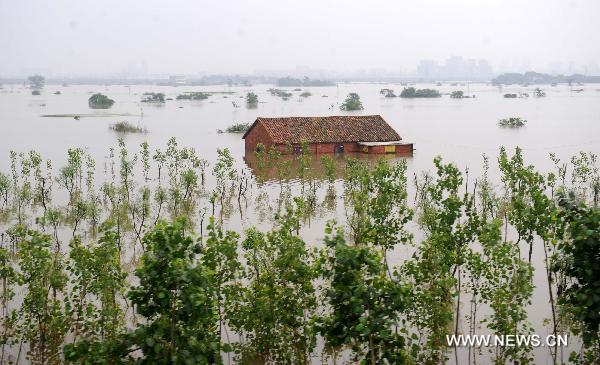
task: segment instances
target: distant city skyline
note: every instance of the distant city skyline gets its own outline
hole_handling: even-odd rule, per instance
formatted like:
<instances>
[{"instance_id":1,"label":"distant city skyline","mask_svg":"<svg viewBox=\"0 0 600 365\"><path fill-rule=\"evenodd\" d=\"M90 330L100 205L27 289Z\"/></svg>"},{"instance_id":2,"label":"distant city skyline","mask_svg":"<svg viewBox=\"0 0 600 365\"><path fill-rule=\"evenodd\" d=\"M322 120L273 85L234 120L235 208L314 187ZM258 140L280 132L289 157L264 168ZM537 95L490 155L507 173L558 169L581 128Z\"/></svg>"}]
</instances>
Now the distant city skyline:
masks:
<instances>
[{"instance_id":1,"label":"distant city skyline","mask_svg":"<svg viewBox=\"0 0 600 365\"><path fill-rule=\"evenodd\" d=\"M600 59L600 1L596 0L457 0L453 1L423 0L413 2L348 0L343 2L315 0L296 1L282 0L208 2L177 0L168 3L156 0L107 0L100 2L61 0L34 0L20 1L0 0L0 77L32 74L86 76L200 74L253 74L258 71L307 69L342 74L373 74L416 75L421 60L432 60L442 68L437 71L458 75L465 72L486 73L490 70L481 60L485 60L495 73L535 70L541 72L598 74ZM451 57L462 57L464 64L456 59L444 68Z\"/></svg>"},{"instance_id":2,"label":"distant city skyline","mask_svg":"<svg viewBox=\"0 0 600 365\"><path fill-rule=\"evenodd\" d=\"M101 78L105 77L140 78L156 77L161 78L166 78L173 75L183 75L193 77L201 77L209 75L237 75L275 77L305 77L326 79L331 78L391 78L396 77L419 78L427 80L489 80L502 73L522 73L532 71L557 75L561 74L565 75L578 74L600 76L600 68L597 64L579 65L572 61L565 65L558 61L552 62L547 66L540 68L532 68L526 63L516 62L512 64L507 63L495 69L487 59L466 58L459 56L453 56L443 60L424 59L420 60L412 67L403 69L369 68L359 68L352 70L321 69L303 65L298 65L292 68L268 69L259 69L248 72L210 72L206 71L188 72L180 72L176 70L172 72L154 73L150 72L147 61L131 61L118 73L61 74L53 73L48 70L29 69L14 75L4 75L0 74L0 78L23 77L34 74L41 74L51 78L56 77L94 77Z\"/></svg>"}]
</instances>

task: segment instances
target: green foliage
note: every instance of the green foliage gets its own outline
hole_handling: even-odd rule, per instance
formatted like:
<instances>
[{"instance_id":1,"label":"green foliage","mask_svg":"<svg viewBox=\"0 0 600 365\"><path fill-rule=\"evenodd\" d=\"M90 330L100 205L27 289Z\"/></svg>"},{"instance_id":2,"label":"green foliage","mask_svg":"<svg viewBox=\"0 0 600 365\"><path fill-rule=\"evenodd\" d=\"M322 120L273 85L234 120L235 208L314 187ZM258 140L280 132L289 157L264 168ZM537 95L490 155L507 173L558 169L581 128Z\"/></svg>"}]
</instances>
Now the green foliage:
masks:
<instances>
[{"instance_id":1,"label":"green foliage","mask_svg":"<svg viewBox=\"0 0 600 365\"><path fill-rule=\"evenodd\" d=\"M385 88L380 90L380 94L384 95L387 98L392 98L397 97L397 96L392 89L389 89Z\"/></svg>"},{"instance_id":2,"label":"green foliage","mask_svg":"<svg viewBox=\"0 0 600 365\"><path fill-rule=\"evenodd\" d=\"M557 260L552 271L564 273L569 283L560 299L559 303L581 324L580 330L585 346L599 346L600 337L600 284L597 280L600 276L600 209L596 207L588 207L576 201L572 195L570 199L563 195L560 200L561 208L560 217L566 224L566 234L563 240L558 244Z\"/></svg>"},{"instance_id":3,"label":"green foliage","mask_svg":"<svg viewBox=\"0 0 600 365\"><path fill-rule=\"evenodd\" d=\"M438 90L432 89L416 89L413 87L407 87L409 88L404 88L400 95L400 97L405 98L426 98L441 97L441 95Z\"/></svg>"},{"instance_id":4,"label":"green foliage","mask_svg":"<svg viewBox=\"0 0 600 365\"><path fill-rule=\"evenodd\" d=\"M254 106L259 103L258 95L252 92L248 92L246 96L246 103L249 105Z\"/></svg>"},{"instance_id":5,"label":"green foliage","mask_svg":"<svg viewBox=\"0 0 600 365\"><path fill-rule=\"evenodd\" d=\"M136 271L136 275L139 279L139 285L132 288L128 295L137 312L149 321L138 327L133 335L134 341L142 352L146 363L216 363L220 363L220 339L216 330L217 320L214 299L214 291L211 284L213 273L195 262L194 257L198 254L200 249L184 231L186 224L185 220L177 220L171 226L161 222L150 232L145 235L144 240L146 251L141 260L141 265Z\"/></svg>"},{"instance_id":6,"label":"green foliage","mask_svg":"<svg viewBox=\"0 0 600 365\"><path fill-rule=\"evenodd\" d=\"M288 76L288 77L281 78L277 80L277 86L284 87L307 86L334 86L335 83L325 80L313 80L305 76L303 79L298 79L292 78Z\"/></svg>"},{"instance_id":7,"label":"green foliage","mask_svg":"<svg viewBox=\"0 0 600 365\"><path fill-rule=\"evenodd\" d=\"M286 100L290 98L293 94L284 90L273 88L271 88L267 90L272 96L276 96L280 97L284 100Z\"/></svg>"},{"instance_id":8,"label":"green foliage","mask_svg":"<svg viewBox=\"0 0 600 365\"><path fill-rule=\"evenodd\" d=\"M44 88L45 80L44 76L39 75L35 74L37 75L28 76L28 81L31 89L40 89Z\"/></svg>"},{"instance_id":9,"label":"green foliage","mask_svg":"<svg viewBox=\"0 0 600 365\"><path fill-rule=\"evenodd\" d=\"M178 100L203 100L208 99L208 98L211 94L206 93L202 92L185 92L187 93L180 94L175 98Z\"/></svg>"},{"instance_id":10,"label":"green foliage","mask_svg":"<svg viewBox=\"0 0 600 365\"><path fill-rule=\"evenodd\" d=\"M320 321L319 329L325 340L326 345L334 354L347 348L352 351L354 360L362 363L377 364L384 363L403 364L409 362L403 337L394 329L400 312L404 310L409 292L408 288L393 282L387 275L386 266L381 255L372 247L360 244L350 245L346 244L341 230L336 230L333 225L328 225L326 230L327 236L325 240L326 249L321 268L323 277L327 284L324 290L325 301L330 309Z\"/></svg>"},{"instance_id":11,"label":"green foliage","mask_svg":"<svg viewBox=\"0 0 600 365\"><path fill-rule=\"evenodd\" d=\"M536 88L534 91L534 96L537 97L544 97L546 96L546 92L539 88Z\"/></svg>"},{"instance_id":12,"label":"green foliage","mask_svg":"<svg viewBox=\"0 0 600 365\"><path fill-rule=\"evenodd\" d=\"M329 182L329 183L333 183L335 181L336 177L336 163L334 159L330 156L328 155L323 155L321 158L321 166L322 164L324 170L324 174Z\"/></svg>"},{"instance_id":13,"label":"green foliage","mask_svg":"<svg viewBox=\"0 0 600 365\"><path fill-rule=\"evenodd\" d=\"M315 288L313 283L317 274L313 265L313 256L307 248L305 243L298 235L300 227L299 216L303 208L302 200L296 200L295 207L289 207L284 215L277 218L278 228L266 233L261 232L254 228L248 230L242 246L245 265L242 276L247 285L237 285L236 295L228 312L229 323L232 328L243 335L244 341L235 346L241 363L252 363L256 361L263 363L309 363L310 355L317 343L311 319L317 306Z\"/></svg>"},{"instance_id":14,"label":"green foliage","mask_svg":"<svg viewBox=\"0 0 600 365\"><path fill-rule=\"evenodd\" d=\"M451 91L450 97L455 99L459 99L464 97L464 92L462 91L453 91L452 93Z\"/></svg>"},{"instance_id":15,"label":"green foliage","mask_svg":"<svg viewBox=\"0 0 600 365\"><path fill-rule=\"evenodd\" d=\"M517 128L523 127L527 122L527 121L519 117L512 117L508 118L499 119L498 124L500 127Z\"/></svg>"},{"instance_id":16,"label":"green foliage","mask_svg":"<svg viewBox=\"0 0 600 365\"><path fill-rule=\"evenodd\" d=\"M70 243L69 260L66 268L70 273L71 294L68 301L71 314L75 342L82 337L86 341L113 341L124 332L124 312L119 300L123 294L126 282L126 274L121 266L117 232L105 226L102 236L97 244L83 245L78 236ZM65 354L77 350L77 346L67 345L65 349Z\"/></svg>"},{"instance_id":17,"label":"green foliage","mask_svg":"<svg viewBox=\"0 0 600 365\"><path fill-rule=\"evenodd\" d=\"M26 357L31 363L50 364L59 363L62 345L69 328L69 323L64 303L60 298L66 289L67 277L63 269L63 263L61 255L51 250L52 240L50 236L33 230L28 230L22 227L17 227L14 232L19 247L18 256L18 281L24 286L23 301L18 311L18 315L15 325L15 338L30 345Z\"/></svg>"},{"instance_id":18,"label":"green foliage","mask_svg":"<svg viewBox=\"0 0 600 365\"><path fill-rule=\"evenodd\" d=\"M230 133L245 133L251 127L250 123L241 122L239 123L235 123L231 125L226 128L225 132Z\"/></svg>"},{"instance_id":19,"label":"green foliage","mask_svg":"<svg viewBox=\"0 0 600 365\"><path fill-rule=\"evenodd\" d=\"M556 170L543 174L526 164L520 148L511 154L502 149L498 157L500 187L488 179L488 159L484 156L484 174L476 177L436 158L434 175L415 175L414 205L407 195L406 162L348 160L343 178L337 173L342 167L329 155L321 157L322 170L314 167L308 143L304 140L293 157L282 156L277 148L261 146L257 152L258 169L276 171L281 189L278 196L270 197L277 184L254 184L228 150L218 150L206 188L204 175L209 163L171 139L166 150L151 152L147 142L130 151L121 139L101 164L105 181L97 175L95 160L82 148L69 148L64 165L56 170L36 152L10 154L9 170L0 174L0 216L5 227L0 248L0 326L1 362L61 363L66 362L106 364L132 363L218 363L227 357L230 362L308 363L319 355L366 363L441 363L449 360L451 352L445 336L458 333L531 334L527 314L532 299L534 263L537 271L535 284L548 293L533 308L549 314L540 330L554 334L569 333L586 341L570 358L576 364L598 363L597 319L595 305L597 205L600 178L595 153L580 153L563 162L551 155ZM502 346L468 350L469 362L532 363L532 347ZM245 206L238 204L241 222L248 228L241 244L239 233L225 229L234 210L232 196L245 197L245 189L253 197L263 227L273 221L274 228L261 231L247 220ZM341 214L346 234L330 224L324 242L301 226L327 214ZM157 222L182 215L188 218L171 224ZM560 363L557 348L548 348L553 362ZM391 253L410 251L397 262ZM215 218L204 219L211 203ZM561 197L571 192L577 204ZM192 228L201 230L197 239L191 236ZM343 194L336 195L335 187L343 185ZM73 236L68 245L60 239Z\"/></svg>"},{"instance_id":20,"label":"green foliage","mask_svg":"<svg viewBox=\"0 0 600 365\"><path fill-rule=\"evenodd\" d=\"M148 132L146 128L144 127L134 125L126 121L121 121L114 124L110 125L110 129L118 133L146 133Z\"/></svg>"},{"instance_id":21,"label":"green foliage","mask_svg":"<svg viewBox=\"0 0 600 365\"><path fill-rule=\"evenodd\" d=\"M148 93L144 93L144 98L142 98L141 102L148 103L164 103L165 101L165 94L163 93L158 93L150 92Z\"/></svg>"},{"instance_id":22,"label":"green foliage","mask_svg":"<svg viewBox=\"0 0 600 365\"><path fill-rule=\"evenodd\" d=\"M90 108L95 109L106 109L110 108L114 104L114 100L111 99L104 95L100 93L96 93L91 96L88 100L88 104Z\"/></svg>"},{"instance_id":23,"label":"green foliage","mask_svg":"<svg viewBox=\"0 0 600 365\"><path fill-rule=\"evenodd\" d=\"M364 108L360 99L360 96L356 93L349 93L343 104L340 105L340 110L351 111L359 110L363 110Z\"/></svg>"}]
</instances>

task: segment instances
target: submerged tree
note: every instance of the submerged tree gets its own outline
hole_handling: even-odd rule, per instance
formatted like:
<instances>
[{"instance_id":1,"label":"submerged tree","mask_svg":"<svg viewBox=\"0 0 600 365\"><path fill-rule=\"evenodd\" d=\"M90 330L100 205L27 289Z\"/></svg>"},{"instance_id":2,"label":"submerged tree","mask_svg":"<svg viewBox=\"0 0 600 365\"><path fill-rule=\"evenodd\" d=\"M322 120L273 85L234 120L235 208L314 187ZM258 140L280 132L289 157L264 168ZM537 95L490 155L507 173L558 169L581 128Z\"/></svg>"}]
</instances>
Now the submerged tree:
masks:
<instances>
[{"instance_id":1,"label":"submerged tree","mask_svg":"<svg viewBox=\"0 0 600 365\"><path fill-rule=\"evenodd\" d=\"M517 128L523 127L527 122L527 120L525 120L519 117L511 117L509 118L504 118L499 120L498 123L499 127Z\"/></svg>"},{"instance_id":2,"label":"submerged tree","mask_svg":"<svg viewBox=\"0 0 600 365\"><path fill-rule=\"evenodd\" d=\"M43 88L45 84L45 80L44 76L38 75L37 74L28 77L28 81L31 89L41 89Z\"/></svg>"},{"instance_id":3,"label":"submerged tree","mask_svg":"<svg viewBox=\"0 0 600 365\"><path fill-rule=\"evenodd\" d=\"M114 104L114 100L111 99L104 95L100 93L97 93L93 95L88 99L88 104L90 108L95 109L106 109L110 108Z\"/></svg>"},{"instance_id":4,"label":"submerged tree","mask_svg":"<svg viewBox=\"0 0 600 365\"><path fill-rule=\"evenodd\" d=\"M221 364L221 343L218 328L218 316L214 286L214 272L199 263L195 258L200 252L200 246L185 232L186 222L182 219L170 224L160 222L144 238L145 252L136 273L140 283L131 288L128 295L138 314L144 317L145 321L132 332L125 333L117 338L92 342L86 339L79 343L65 348L65 359L73 362L96 363L101 359L102 363L181 364ZM140 354L132 355L136 350Z\"/></svg>"},{"instance_id":5,"label":"submerged tree","mask_svg":"<svg viewBox=\"0 0 600 365\"><path fill-rule=\"evenodd\" d=\"M358 94L353 92L354 93L349 93L343 104L340 107L341 110L349 111L362 110L364 109L363 105Z\"/></svg>"},{"instance_id":6,"label":"submerged tree","mask_svg":"<svg viewBox=\"0 0 600 365\"><path fill-rule=\"evenodd\" d=\"M256 107L259 101L258 96L258 95L253 92L249 92L246 96L246 102L249 107Z\"/></svg>"},{"instance_id":7,"label":"submerged tree","mask_svg":"<svg viewBox=\"0 0 600 365\"><path fill-rule=\"evenodd\" d=\"M455 91L451 92L450 97L456 99L460 99L464 97L464 92L461 90L457 91Z\"/></svg>"},{"instance_id":8,"label":"submerged tree","mask_svg":"<svg viewBox=\"0 0 600 365\"><path fill-rule=\"evenodd\" d=\"M566 225L565 239L559 242L556 261L552 271L564 273L567 279L565 287L559 298L559 303L562 309L573 318L575 322L572 329L575 334L580 335L583 340L583 345L582 353L571 353L571 361L582 364L596 364L600 362L600 284L598 280L600 276L600 209L596 207L587 207L576 200L573 194L568 198L563 194L560 198L561 211L560 215Z\"/></svg>"}]
</instances>

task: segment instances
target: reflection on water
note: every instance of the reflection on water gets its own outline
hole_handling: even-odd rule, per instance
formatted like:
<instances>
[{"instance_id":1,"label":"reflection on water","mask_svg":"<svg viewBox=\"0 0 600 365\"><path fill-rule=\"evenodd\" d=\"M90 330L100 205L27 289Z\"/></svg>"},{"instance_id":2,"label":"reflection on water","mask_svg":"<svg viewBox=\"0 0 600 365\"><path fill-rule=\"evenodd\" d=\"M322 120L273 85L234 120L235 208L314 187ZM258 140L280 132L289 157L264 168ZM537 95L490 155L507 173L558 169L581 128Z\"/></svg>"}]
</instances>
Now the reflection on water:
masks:
<instances>
[{"instance_id":1,"label":"reflection on water","mask_svg":"<svg viewBox=\"0 0 600 365\"><path fill-rule=\"evenodd\" d=\"M334 154L326 154L312 155L308 156L309 162L307 168L312 176L318 179L327 179L328 172L326 164L322 158L330 157L334 163L333 176L337 179L343 178L345 169L344 168L345 164L348 159L355 159L370 166L374 166L380 159L384 159L391 163L411 158L393 154L382 154L378 155L361 153L338 153ZM281 175L281 165L289 165L289 180L297 183L302 176L302 168L299 156L291 155L281 155L277 157L277 161L271 161L267 155L263 164L256 153L245 153L243 160L253 174L260 180L264 182L274 182L278 180Z\"/></svg>"}]
</instances>

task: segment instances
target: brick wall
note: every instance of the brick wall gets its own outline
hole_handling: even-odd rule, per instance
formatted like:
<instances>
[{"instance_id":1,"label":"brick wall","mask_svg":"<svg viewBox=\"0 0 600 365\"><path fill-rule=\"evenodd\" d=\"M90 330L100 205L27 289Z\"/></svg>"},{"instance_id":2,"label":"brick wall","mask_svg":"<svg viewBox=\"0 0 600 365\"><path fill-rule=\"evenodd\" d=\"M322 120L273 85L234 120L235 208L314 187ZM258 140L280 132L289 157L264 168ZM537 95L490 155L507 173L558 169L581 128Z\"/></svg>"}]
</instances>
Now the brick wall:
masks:
<instances>
[{"instance_id":1,"label":"brick wall","mask_svg":"<svg viewBox=\"0 0 600 365\"><path fill-rule=\"evenodd\" d=\"M255 127L251 129L245 139L245 147L246 151L255 151L258 144L260 143L264 144L268 149L271 144L272 146L272 141L269 135L264 127L259 122Z\"/></svg>"},{"instance_id":2,"label":"brick wall","mask_svg":"<svg viewBox=\"0 0 600 365\"><path fill-rule=\"evenodd\" d=\"M396 154L400 154L410 156L414 155L413 154L413 144L412 143L408 144L396 145Z\"/></svg>"}]
</instances>

